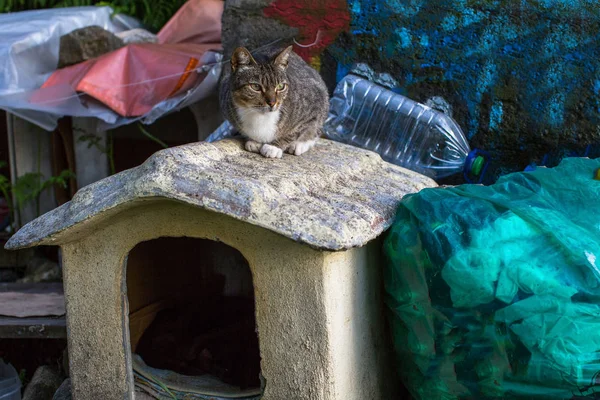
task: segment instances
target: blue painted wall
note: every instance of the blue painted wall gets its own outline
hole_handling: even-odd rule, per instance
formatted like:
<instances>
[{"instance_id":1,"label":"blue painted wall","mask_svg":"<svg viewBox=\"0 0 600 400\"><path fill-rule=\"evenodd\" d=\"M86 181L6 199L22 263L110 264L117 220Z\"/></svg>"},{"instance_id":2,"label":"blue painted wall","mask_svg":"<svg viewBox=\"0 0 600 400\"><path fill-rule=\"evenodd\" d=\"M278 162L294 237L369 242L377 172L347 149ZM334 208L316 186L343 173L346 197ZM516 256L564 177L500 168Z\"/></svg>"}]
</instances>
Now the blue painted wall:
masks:
<instances>
[{"instance_id":1,"label":"blue painted wall","mask_svg":"<svg viewBox=\"0 0 600 400\"><path fill-rule=\"evenodd\" d=\"M342 35L329 51L338 62L338 79L355 61L364 61L380 72L390 72L399 82L398 91L421 102L434 95L442 96L453 106L455 118L463 128L472 146L490 149L498 160L498 171L505 172L522 169L531 162L540 163L571 154L600 156L600 2L594 0L348 0L352 15L351 32Z\"/></svg>"}]
</instances>

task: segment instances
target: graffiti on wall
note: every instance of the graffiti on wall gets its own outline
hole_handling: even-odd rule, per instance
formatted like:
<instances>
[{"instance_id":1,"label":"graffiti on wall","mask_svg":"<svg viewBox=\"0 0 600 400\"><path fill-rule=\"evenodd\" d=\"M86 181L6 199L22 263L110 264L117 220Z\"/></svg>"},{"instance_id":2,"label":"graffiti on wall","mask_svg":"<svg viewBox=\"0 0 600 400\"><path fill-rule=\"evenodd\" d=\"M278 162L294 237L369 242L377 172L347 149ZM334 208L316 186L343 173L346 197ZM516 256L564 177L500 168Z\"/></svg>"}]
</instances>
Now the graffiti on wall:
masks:
<instances>
[{"instance_id":1,"label":"graffiti on wall","mask_svg":"<svg viewBox=\"0 0 600 400\"><path fill-rule=\"evenodd\" d=\"M457 0L448 2L439 0L349 0L348 4L352 14L351 31L343 36L331 50L338 62L338 78L345 74L349 66L357 60L364 60L379 70L392 73L399 82L399 92L421 101L432 95L441 95L455 107L454 115L474 145L490 148L513 159L533 152L542 155L555 148L589 149L589 145L600 144L600 7L593 0L489 0L485 1Z\"/></svg>"},{"instance_id":2,"label":"graffiti on wall","mask_svg":"<svg viewBox=\"0 0 600 400\"><path fill-rule=\"evenodd\" d=\"M335 41L339 34L349 29L350 17L346 0L308 0L301 2L290 0L276 0L264 9L265 16L277 19L291 27L299 29L299 41L294 50L306 61L313 64L319 65L318 58L323 51Z\"/></svg>"},{"instance_id":3,"label":"graffiti on wall","mask_svg":"<svg viewBox=\"0 0 600 400\"><path fill-rule=\"evenodd\" d=\"M321 28L328 33L313 49L296 47L296 51L312 63L328 45L326 53L336 59L337 79L341 79L355 62L365 62L378 71L390 73L399 83L395 91L422 102L433 96L441 96L452 105L454 117L462 127L473 146L491 149L506 167L506 171L522 169L532 161L539 163L553 151L562 151L561 155L579 155L600 156L600 8L595 0L377 0L306 0L302 2L287 0L274 0L264 11L264 15L300 29L301 37L310 43Z\"/></svg>"}]
</instances>

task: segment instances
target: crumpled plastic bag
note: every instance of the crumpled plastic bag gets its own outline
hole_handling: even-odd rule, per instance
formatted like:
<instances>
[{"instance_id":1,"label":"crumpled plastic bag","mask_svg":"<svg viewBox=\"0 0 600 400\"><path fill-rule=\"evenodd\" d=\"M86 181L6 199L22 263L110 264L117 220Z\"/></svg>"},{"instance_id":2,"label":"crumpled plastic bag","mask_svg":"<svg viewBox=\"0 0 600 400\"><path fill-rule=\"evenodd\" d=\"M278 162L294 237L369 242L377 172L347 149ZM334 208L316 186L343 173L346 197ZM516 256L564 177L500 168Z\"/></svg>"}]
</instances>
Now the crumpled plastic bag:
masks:
<instances>
[{"instance_id":1,"label":"crumpled plastic bag","mask_svg":"<svg viewBox=\"0 0 600 400\"><path fill-rule=\"evenodd\" d=\"M74 30L88 26L98 26L111 32L116 33L141 26L135 20L121 16L111 17L113 10L109 7L78 7L76 8L59 8L0 14L0 81L0 97L25 90L39 88L56 68L59 58L60 37Z\"/></svg>"},{"instance_id":2,"label":"crumpled plastic bag","mask_svg":"<svg viewBox=\"0 0 600 400\"><path fill-rule=\"evenodd\" d=\"M600 393L600 271L597 259L600 254L600 213L597 209L600 196L600 181L592 179L600 164L600 160L569 158L553 169L541 168L532 172L516 173L503 177L493 186L465 185L456 187L427 189L404 198L399 208L397 218L386 239L384 247L386 256L385 285L388 310L399 374L415 399L553 399L594 398L594 393Z\"/></svg>"},{"instance_id":3,"label":"crumpled plastic bag","mask_svg":"<svg viewBox=\"0 0 600 400\"><path fill-rule=\"evenodd\" d=\"M102 56L54 72L44 84L38 96L34 96L32 102L52 101L52 88L67 84L77 92L84 93L101 102L120 115L126 117L139 117L149 112L156 105L168 99L187 92L205 77L198 70L206 60L202 56L209 51L217 51L221 49L221 19L223 8L223 0L188 0L158 35L159 43L131 44Z\"/></svg>"},{"instance_id":4,"label":"crumpled plastic bag","mask_svg":"<svg viewBox=\"0 0 600 400\"><path fill-rule=\"evenodd\" d=\"M152 123L159 117L197 102L214 92L221 69L220 41L223 0L188 0L158 34L159 44L132 44L92 60L56 71L61 36L79 28L96 25L114 33L141 27L137 21L120 15L113 16L110 7L84 7L30 11L0 15L0 68L0 97L0 108L19 116L49 131L53 131L60 116L93 117L100 119L99 130L106 130L140 120L146 124Z\"/></svg>"}]
</instances>

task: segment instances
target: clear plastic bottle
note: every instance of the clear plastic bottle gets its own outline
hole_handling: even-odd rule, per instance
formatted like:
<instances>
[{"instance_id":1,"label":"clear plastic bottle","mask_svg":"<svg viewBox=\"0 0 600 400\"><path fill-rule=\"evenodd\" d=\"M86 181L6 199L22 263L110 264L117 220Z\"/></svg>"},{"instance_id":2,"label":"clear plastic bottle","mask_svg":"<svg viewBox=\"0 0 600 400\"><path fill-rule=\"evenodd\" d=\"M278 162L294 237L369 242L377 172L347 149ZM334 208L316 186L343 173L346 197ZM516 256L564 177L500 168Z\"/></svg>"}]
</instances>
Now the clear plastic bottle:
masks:
<instances>
[{"instance_id":1,"label":"clear plastic bottle","mask_svg":"<svg viewBox=\"0 0 600 400\"><path fill-rule=\"evenodd\" d=\"M9 364L5 364L0 357L0 400L21 400L21 382L17 373L13 366Z\"/></svg>"},{"instance_id":2,"label":"clear plastic bottle","mask_svg":"<svg viewBox=\"0 0 600 400\"><path fill-rule=\"evenodd\" d=\"M387 161L436 179L463 172L468 182L480 182L487 168L489 158L485 152L471 149L461 129L452 118L423 104L414 101L358 76L350 74L343 78L337 86L330 104L330 113L323 129L327 138L378 152Z\"/></svg>"},{"instance_id":3,"label":"clear plastic bottle","mask_svg":"<svg viewBox=\"0 0 600 400\"><path fill-rule=\"evenodd\" d=\"M235 136L236 132L234 128L229 121L225 120L220 126L205 139L206 142L214 142L222 140L231 137Z\"/></svg>"}]
</instances>

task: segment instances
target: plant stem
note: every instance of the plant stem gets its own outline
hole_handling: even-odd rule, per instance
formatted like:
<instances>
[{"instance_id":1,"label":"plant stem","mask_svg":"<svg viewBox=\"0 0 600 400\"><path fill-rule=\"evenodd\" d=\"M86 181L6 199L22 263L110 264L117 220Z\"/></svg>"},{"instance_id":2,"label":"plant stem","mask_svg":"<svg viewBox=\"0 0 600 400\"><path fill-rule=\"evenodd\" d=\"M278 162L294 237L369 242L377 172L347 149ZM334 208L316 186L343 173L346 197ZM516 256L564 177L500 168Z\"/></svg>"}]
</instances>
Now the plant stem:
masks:
<instances>
[{"instance_id":1,"label":"plant stem","mask_svg":"<svg viewBox=\"0 0 600 400\"><path fill-rule=\"evenodd\" d=\"M114 156L114 151L113 132L108 130L107 135L107 154L109 161L110 170L110 174L113 175L116 173L115 167Z\"/></svg>"},{"instance_id":2,"label":"plant stem","mask_svg":"<svg viewBox=\"0 0 600 400\"><path fill-rule=\"evenodd\" d=\"M138 124L138 126L143 135L147 137L151 140L158 144L165 149L170 147L158 138L149 133L147 130L145 130L141 124Z\"/></svg>"},{"instance_id":3,"label":"plant stem","mask_svg":"<svg viewBox=\"0 0 600 400\"><path fill-rule=\"evenodd\" d=\"M41 188L41 179L42 177L41 172L42 150L42 146L41 135L42 134L38 133L38 143L37 166L38 180L37 184L38 188ZM41 190L36 197L36 217L39 217L41 212Z\"/></svg>"}]
</instances>

